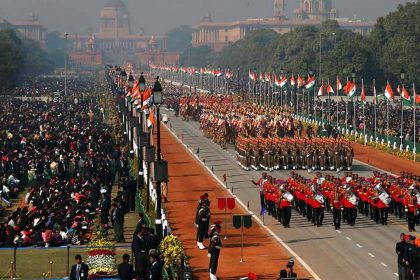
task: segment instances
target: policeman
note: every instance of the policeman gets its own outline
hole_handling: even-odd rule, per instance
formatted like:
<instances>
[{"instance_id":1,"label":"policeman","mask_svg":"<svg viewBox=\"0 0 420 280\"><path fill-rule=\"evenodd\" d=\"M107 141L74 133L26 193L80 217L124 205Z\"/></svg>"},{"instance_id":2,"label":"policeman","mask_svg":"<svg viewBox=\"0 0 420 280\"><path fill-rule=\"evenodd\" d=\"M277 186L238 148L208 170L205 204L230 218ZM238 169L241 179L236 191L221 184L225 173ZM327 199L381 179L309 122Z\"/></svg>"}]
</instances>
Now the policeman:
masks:
<instances>
[{"instance_id":1,"label":"policeman","mask_svg":"<svg viewBox=\"0 0 420 280\"><path fill-rule=\"evenodd\" d=\"M218 264L219 254L220 256L221 244L221 237L220 239L221 227L220 222L215 222L215 223L216 224L212 225L212 228L210 236L210 244L208 250L208 256L210 259L209 267L210 275L210 280L217 280L217 276L216 276Z\"/></svg>"}]
</instances>

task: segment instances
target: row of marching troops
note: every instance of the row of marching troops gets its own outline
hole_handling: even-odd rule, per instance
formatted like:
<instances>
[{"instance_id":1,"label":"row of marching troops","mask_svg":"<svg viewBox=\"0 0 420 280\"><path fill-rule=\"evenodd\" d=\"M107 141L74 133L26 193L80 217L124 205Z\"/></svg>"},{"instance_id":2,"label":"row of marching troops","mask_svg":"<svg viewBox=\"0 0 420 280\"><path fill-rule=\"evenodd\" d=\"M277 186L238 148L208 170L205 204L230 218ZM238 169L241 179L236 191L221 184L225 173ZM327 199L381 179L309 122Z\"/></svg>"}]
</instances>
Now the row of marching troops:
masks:
<instances>
[{"instance_id":1,"label":"row of marching troops","mask_svg":"<svg viewBox=\"0 0 420 280\"><path fill-rule=\"evenodd\" d=\"M207 193L204 193L200 198L196 210L195 223L197 230L196 237L197 243L197 247L201 250L207 249L208 255L210 259L209 268L210 276L210 280L217 280L216 271L217 273L218 261L219 257L221 248L221 239L220 235L221 231L221 222L217 221L212 225L210 226L211 211L210 210L210 201ZM208 249L203 243L205 238L209 238L209 244Z\"/></svg>"},{"instance_id":2,"label":"row of marching troops","mask_svg":"<svg viewBox=\"0 0 420 280\"><path fill-rule=\"evenodd\" d=\"M264 172L258 182L252 182L259 187L261 205L261 209L280 221L284 227L290 227L291 211L292 207L301 215L305 217L316 226L322 226L325 211L332 213L335 230L341 228L341 220L352 226L355 224L358 213L371 219L378 224L387 225L388 215L393 213L396 217L405 218L408 223L409 232L415 231L415 224L419 225L420 217L419 213L420 207L420 194L418 190L420 186L420 177L409 173L402 173L400 177L396 177L375 172L372 178L364 178L347 171L345 177L337 178L331 175L323 175L318 171L314 179L307 179L294 172L291 173L291 177L286 180L277 180Z\"/></svg>"},{"instance_id":3,"label":"row of marching troops","mask_svg":"<svg viewBox=\"0 0 420 280\"><path fill-rule=\"evenodd\" d=\"M201 115L204 108L210 108L214 106L224 106L228 107L231 103L231 98L228 96L217 95L201 94L188 94L180 97L179 102L180 113L182 120L187 121L191 118L196 121L198 121Z\"/></svg>"},{"instance_id":4,"label":"row of marching troops","mask_svg":"<svg viewBox=\"0 0 420 280\"><path fill-rule=\"evenodd\" d=\"M257 170L262 168L267 171L277 170L281 169L285 170L290 169L307 169L309 173L316 169L321 170L336 170L339 172L344 169L351 170L354 154L353 149L347 139L343 138L288 138L249 138L240 136L236 140L235 148L237 155L237 162L243 169L248 170L253 169Z\"/></svg>"}]
</instances>

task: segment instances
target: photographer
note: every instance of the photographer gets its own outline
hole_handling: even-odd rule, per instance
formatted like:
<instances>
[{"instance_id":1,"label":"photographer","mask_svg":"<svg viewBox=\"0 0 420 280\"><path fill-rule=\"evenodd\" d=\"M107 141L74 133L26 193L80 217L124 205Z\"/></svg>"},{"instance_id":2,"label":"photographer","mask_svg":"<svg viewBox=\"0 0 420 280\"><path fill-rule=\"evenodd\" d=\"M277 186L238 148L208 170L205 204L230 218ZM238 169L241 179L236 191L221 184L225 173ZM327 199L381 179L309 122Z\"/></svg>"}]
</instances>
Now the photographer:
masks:
<instances>
[{"instance_id":1,"label":"photographer","mask_svg":"<svg viewBox=\"0 0 420 280\"><path fill-rule=\"evenodd\" d=\"M294 259L292 258L290 258L286 266L286 267L288 270L288 271L285 269L282 269L279 274L279 278L276 280L291 279L295 279L297 278L297 274L293 271L294 261Z\"/></svg>"}]
</instances>

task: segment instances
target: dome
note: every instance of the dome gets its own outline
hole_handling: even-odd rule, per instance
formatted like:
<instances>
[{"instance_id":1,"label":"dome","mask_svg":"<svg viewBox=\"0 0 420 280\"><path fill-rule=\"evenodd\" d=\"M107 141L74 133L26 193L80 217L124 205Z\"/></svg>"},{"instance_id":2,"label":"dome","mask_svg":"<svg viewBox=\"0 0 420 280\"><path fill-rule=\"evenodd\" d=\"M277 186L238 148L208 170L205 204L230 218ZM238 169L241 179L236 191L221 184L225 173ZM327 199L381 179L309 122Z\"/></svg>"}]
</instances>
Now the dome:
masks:
<instances>
[{"instance_id":1,"label":"dome","mask_svg":"<svg viewBox=\"0 0 420 280\"><path fill-rule=\"evenodd\" d=\"M120 0L108 0L104 6L101 12L101 17L105 17L114 18L118 13L118 17L122 18L123 17L128 17L128 11L124 3Z\"/></svg>"}]
</instances>

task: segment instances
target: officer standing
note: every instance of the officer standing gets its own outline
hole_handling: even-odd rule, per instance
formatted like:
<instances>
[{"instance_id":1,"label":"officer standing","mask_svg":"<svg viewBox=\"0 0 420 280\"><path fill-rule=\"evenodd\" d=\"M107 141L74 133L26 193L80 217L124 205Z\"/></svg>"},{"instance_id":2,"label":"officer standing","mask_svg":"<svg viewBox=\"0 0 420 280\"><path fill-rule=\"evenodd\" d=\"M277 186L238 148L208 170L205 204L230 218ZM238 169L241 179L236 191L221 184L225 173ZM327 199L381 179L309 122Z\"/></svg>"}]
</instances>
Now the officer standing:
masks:
<instances>
[{"instance_id":1,"label":"officer standing","mask_svg":"<svg viewBox=\"0 0 420 280\"><path fill-rule=\"evenodd\" d=\"M220 239L221 227L220 222L216 222L212 227L210 241L210 243L208 251L208 257L210 257L209 269L210 271L210 280L217 280L217 276L216 276L221 246L221 237Z\"/></svg>"},{"instance_id":2,"label":"officer standing","mask_svg":"<svg viewBox=\"0 0 420 280\"><path fill-rule=\"evenodd\" d=\"M332 204L331 209L332 207L333 216L333 220L335 228L335 230L339 230L341 225L341 213L343 205L342 204L342 197L339 190L339 186L337 185L334 192L332 192L332 196L331 198Z\"/></svg>"},{"instance_id":3,"label":"officer standing","mask_svg":"<svg viewBox=\"0 0 420 280\"><path fill-rule=\"evenodd\" d=\"M205 249L206 248L203 244L203 240L206 234L207 228L207 222L210 215L210 212L207 206L205 201L201 200L200 205L197 211L196 216L195 222L197 229L197 247L201 250Z\"/></svg>"},{"instance_id":4,"label":"officer standing","mask_svg":"<svg viewBox=\"0 0 420 280\"><path fill-rule=\"evenodd\" d=\"M405 266L405 256L408 243L405 241L405 235L406 234L402 233L400 235L400 243L399 241L396 245L396 250L397 256L398 270L399 280L405 280L406 271Z\"/></svg>"}]
</instances>

